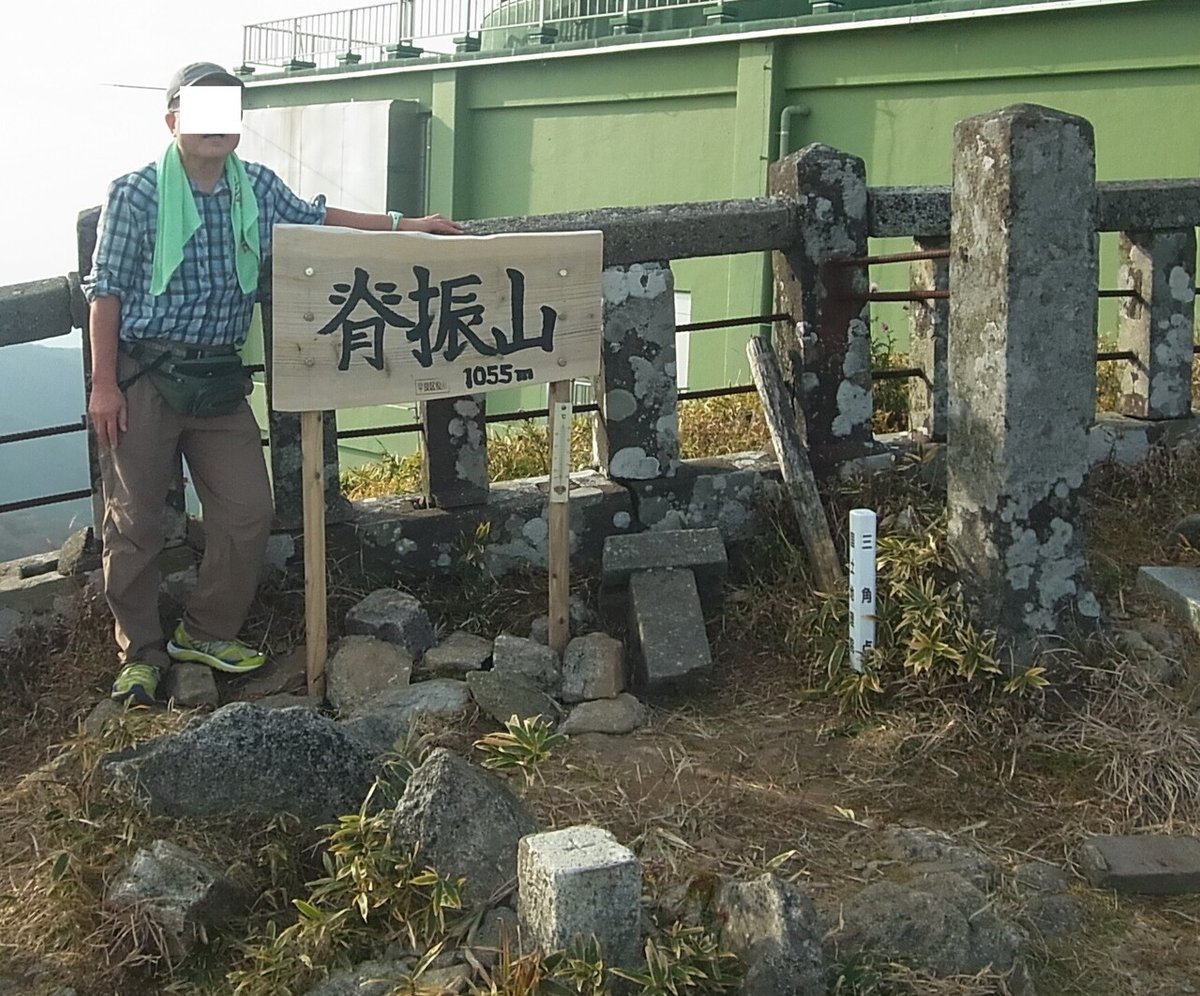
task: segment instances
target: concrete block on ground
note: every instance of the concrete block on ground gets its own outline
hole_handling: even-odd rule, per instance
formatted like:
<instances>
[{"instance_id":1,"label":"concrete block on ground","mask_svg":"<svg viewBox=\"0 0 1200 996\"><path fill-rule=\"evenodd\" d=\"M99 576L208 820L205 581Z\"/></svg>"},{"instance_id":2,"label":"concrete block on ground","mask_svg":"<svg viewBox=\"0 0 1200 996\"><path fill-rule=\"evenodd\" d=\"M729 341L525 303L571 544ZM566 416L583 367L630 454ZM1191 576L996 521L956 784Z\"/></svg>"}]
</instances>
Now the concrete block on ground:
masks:
<instances>
[{"instance_id":1,"label":"concrete block on ground","mask_svg":"<svg viewBox=\"0 0 1200 996\"><path fill-rule=\"evenodd\" d=\"M427 612L415 596L393 589L379 589L370 594L348 611L345 622L347 634L373 636L405 647L417 659L435 643L433 631Z\"/></svg>"},{"instance_id":2,"label":"concrete block on ground","mask_svg":"<svg viewBox=\"0 0 1200 996\"><path fill-rule=\"evenodd\" d=\"M625 689L625 656L623 643L603 633L592 633L571 639L566 648L563 659L561 701L572 703L598 699L612 699Z\"/></svg>"},{"instance_id":3,"label":"concrete block on ground","mask_svg":"<svg viewBox=\"0 0 1200 996\"><path fill-rule=\"evenodd\" d=\"M405 646L369 636L351 635L340 640L326 666L326 695L331 705L341 713L350 713L380 693L408 686L412 668L412 655Z\"/></svg>"},{"instance_id":4,"label":"concrete block on ground","mask_svg":"<svg viewBox=\"0 0 1200 996\"><path fill-rule=\"evenodd\" d=\"M629 636L635 686L650 692L677 690L708 671L713 664L695 579L691 571L686 569L659 569L635 572L630 578L629 595Z\"/></svg>"},{"instance_id":5,"label":"concrete block on ground","mask_svg":"<svg viewBox=\"0 0 1200 996\"><path fill-rule=\"evenodd\" d=\"M1200 635L1200 570L1188 567L1170 566L1145 566L1138 569L1137 587L1143 591L1163 599L1179 619Z\"/></svg>"},{"instance_id":6,"label":"concrete block on ground","mask_svg":"<svg viewBox=\"0 0 1200 996\"><path fill-rule=\"evenodd\" d=\"M678 529L611 536L605 541L602 562L602 583L607 587L625 586L633 572L662 568L689 568L696 577L719 583L724 580L728 566L726 550L720 531L715 528Z\"/></svg>"},{"instance_id":7,"label":"concrete block on ground","mask_svg":"<svg viewBox=\"0 0 1200 996\"><path fill-rule=\"evenodd\" d=\"M462 679L470 672L482 670L492 655L492 641L464 631L455 631L425 653L418 669L423 676Z\"/></svg>"},{"instance_id":8,"label":"concrete block on ground","mask_svg":"<svg viewBox=\"0 0 1200 996\"><path fill-rule=\"evenodd\" d=\"M220 698L213 671L207 665L189 662L172 663L163 674L157 697L163 702L172 701L177 707L188 708L217 708L220 704Z\"/></svg>"},{"instance_id":9,"label":"concrete block on ground","mask_svg":"<svg viewBox=\"0 0 1200 996\"><path fill-rule=\"evenodd\" d=\"M493 673L506 679L521 680L549 695L557 696L561 686L562 672L557 653L552 648L529 639L501 633L495 640L493 646Z\"/></svg>"},{"instance_id":10,"label":"concrete block on ground","mask_svg":"<svg viewBox=\"0 0 1200 996\"><path fill-rule=\"evenodd\" d=\"M519 915L533 942L548 951L566 948L577 938L596 936L607 964L628 969L640 961L641 943L640 933L642 873L638 858L605 830L592 826L579 826L522 837L518 849Z\"/></svg>"},{"instance_id":11,"label":"concrete block on ground","mask_svg":"<svg viewBox=\"0 0 1200 996\"><path fill-rule=\"evenodd\" d=\"M1180 895L1200 892L1200 837L1155 834L1126 836L1098 835L1083 841L1077 855L1077 862L1084 875L1093 886L1122 892L1161 895Z\"/></svg>"}]
</instances>

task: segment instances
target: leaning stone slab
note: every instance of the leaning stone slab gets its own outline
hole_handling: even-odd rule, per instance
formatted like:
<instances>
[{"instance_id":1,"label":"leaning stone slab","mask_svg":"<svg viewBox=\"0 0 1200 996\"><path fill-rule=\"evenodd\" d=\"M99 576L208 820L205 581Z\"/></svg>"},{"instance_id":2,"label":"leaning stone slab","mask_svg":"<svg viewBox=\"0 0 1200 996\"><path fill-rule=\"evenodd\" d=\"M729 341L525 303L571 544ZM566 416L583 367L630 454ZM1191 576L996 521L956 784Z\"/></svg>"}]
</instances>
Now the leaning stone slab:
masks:
<instances>
[{"instance_id":1,"label":"leaning stone slab","mask_svg":"<svg viewBox=\"0 0 1200 996\"><path fill-rule=\"evenodd\" d=\"M248 893L225 876L211 864L172 842L159 839L146 848L139 849L132 860L110 885L104 899L105 908L115 913L130 913L147 918L159 928L171 961L178 961L189 954L203 935L205 928L221 926L228 920L244 913L252 900Z\"/></svg>"},{"instance_id":2,"label":"leaning stone slab","mask_svg":"<svg viewBox=\"0 0 1200 996\"><path fill-rule=\"evenodd\" d=\"M404 646L417 659L435 643L433 631L428 615L419 601L410 594L392 589L380 589L373 592L349 610L345 622L346 634L368 635Z\"/></svg>"},{"instance_id":3,"label":"leaning stone slab","mask_svg":"<svg viewBox=\"0 0 1200 996\"><path fill-rule=\"evenodd\" d=\"M747 968L741 991L746 996L824 996L826 989L822 939L824 928L810 898L800 888L769 873L749 882L726 881L718 890L714 905L721 924L721 942L734 952Z\"/></svg>"},{"instance_id":4,"label":"leaning stone slab","mask_svg":"<svg viewBox=\"0 0 1200 996\"><path fill-rule=\"evenodd\" d=\"M340 640L326 667L326 693L331 705L340 712L349 713L378 694L394 689L407 687L412 669L412 654L402 645L369 636L351 635Z\"/></svg>"},{"instance_id":5,"label":"leaning stone slab","mask_svg":"<svg viewBox=\"0 0 1200 996\"><path fill-rule=\"evenodd\" d=\"M470 672L481 671L492 655L492 641L464 631L455 631L425 653L420 666L421 675L462 679Z\"/></svg>"},{"instance_id":6,"label":"leaning stone slab","mask_svg":"<svg viewBox=\"0 0 1200 996\"><path fill-rule=\"evenodd\" d=\"M466 683L479 709L502 725L515 716L522 719L537 716L552 725L558 722L562 711L556 702L542 691L519 678L502 675L494 671L471 672L466 678Z\"/></svg>"},{"instance_id":7,"label":"leaning stone slab","mask_svg":"<svg viewBox=\"0 0 1200 996\"><path fill-rule=\"evenodd\" d=\"M403 741L412 725L423 717L441 720L451 720L461 715L470 706L470 691L464 682L440 678L390 689L362 703L356 711L339 723L342 729L374 756L393 750L398 742Z\"/></svg>"},{"instance_id":8,"label":"leaning stone slab","mask_svg":"<svg viewBox=\"0 0 1200 996\"><path fill-rule=\"evenodd\" d=\"M629 969L639 962L642 873L638 858L607 831L595 826L577 826L523 837L518 848L519 916L534 942L547 951L566 949L577 938L594 936L599 943L606 964Z\"/></svg>"},{"instance_id":9,"label":"leaning stone slab","mask_svg":"<svg viewBox=\"0 0 1200 996\"><path fill-rule=\"evenodd\" d=\"M623 643L603 633L593 633L571 639L565 650L563 660L561 699L568 703L614 698L625 689L625 656Z\"/></svg>"},{"instance_id":10,"label":"leaning stone slab","mask_svg":"<svg viewBox=\"0 0 1200 996\"><path fill-rule=\"evenodd\" d=\"M712 660L695 580L691 571L686 569L660 569L635 572L630 578L629 599L629 634L637 686L651 692L677 690L711 668Z\"/></svg>"},{"instance_id":11,"label":"leaning stone slab","mask_svg":"<svg viewBox=\"0 0 1200 996\"><path fill-rule=\"evenodd\" d=\"M1188 836L1156 835L1116 836L1101 835L1091 837L1080 846L1077 861L1083 874L1093 886L1122 892L1161 895L1174 895L1200 892L1200 838Z\"/></svg>"},{"instance_id":12,"label":"leaning stone slab","mask_svg":"<svg viewBox=\"0 0 1200 996\"><path fill-rule=\"evenodd\" d=\"M206 665L187 662L173 663L165 672L159 691L160 699L167 701L173 701L178 708L217 708L220 704L220 697L212 670Z\"/></svg>"},{"instance_id":13,"label":"leaning stone slab","mask_svg":"<svg viewBox=\"0 0 1200 996\"><path fill-rule=\"evenodd\" d=\"M1189 567L1160 566L1145 566L1138 569L1137 588L1163 599L1170 607L1176 616L1200 635L1200 571Z\"/></svg>"},{"instance_id":14,"label":"leaning stone slab","mask_svg":"<svg viewBox=\"0 0 1200 996\"><path fill-rule=\"evenodd\" d=\"M435 749L409 778L404 793L395 809L392 824L393 846L399 853L419 844L422 863L433 867L442 877L466 877L463 895L468 906L483 903L512 884L517 872L517 845L520 838L541 829L526 808L498 777L473 765L447 749Z\"/></svg>"},{"instance_id":15,"label":"leaning stone slab","mask_svg":"<svg viewBox=\"0 0 1200 996\"><path fill-rule=\"evenodd\" d=\"M645 725L649 716L647 708L634 695L623 693L615 698L583 702L574 707L567 718L559 727L559 732L569 735L596 733L617 735L629 733Z\"/></svg>"},{"instance_id":16,"label":"leaning stone slab","mask_svg":"<svg viewBox=\"0 0 1200 996\"><path fill-rule=\"evenodd\" d=\"M495 639L493 647L493 673L508 679L521 680L551 695L558 695L561 686L562 674L558 656L554 650L533 640L502 633Z\"/></svg>"},{"instance_id":17,"label":"leaning stone slab","mask_svg":"<svg viewBox=\"0 0 1200 996\"><path fill-rule=\"evenodd\" d=\"M176 817L211 817L288 812L311 824L330 822L339 815L357 810L375 775L370 754L332 721L308 709L262 709L248 702L232 703L180 732L110 755L102 767L108 779L145 799L153 811Z\"/></svg>"}]
</instances>

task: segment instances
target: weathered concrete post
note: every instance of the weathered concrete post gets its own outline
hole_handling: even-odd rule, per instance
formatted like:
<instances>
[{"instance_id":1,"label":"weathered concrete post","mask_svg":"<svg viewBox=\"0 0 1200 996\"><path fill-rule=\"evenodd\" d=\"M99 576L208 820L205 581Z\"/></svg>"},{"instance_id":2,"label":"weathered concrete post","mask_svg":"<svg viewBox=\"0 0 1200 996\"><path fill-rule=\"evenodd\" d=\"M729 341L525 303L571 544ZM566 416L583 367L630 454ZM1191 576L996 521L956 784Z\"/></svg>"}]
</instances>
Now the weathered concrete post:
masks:
<instances>
[{"instance_id":1,"label":"weathered concrete post","mask_svg":"<svg viewBox=\"0 0 1200 996\"><path fill-rule=\"evenodd\" d=\"M485 395L469 395L423 402L420 407L421 435L424 456L422 478L423 492L428 505L446 509L485 504L488 498L489 486Z\"/></svg>"},{"instance_id":2,"label":"weathered concrete post","mask_svg":"<svg viewBox=\"0 0 1200 996\"><path fill-rule=\"evenodd\" d=\"M1155 420L1184 418L1190 415L1197 248L1195 229L1120 234L1119 288L1135 291L1136 296L1123 299L1119 322L1119 350L1136 353L1137 361L1123 363L1121 409L1124 415Z\"/></svg>"},{"instance_id":3,"label":"weathered concrete post","mask_svg":"<svg viewBox=\"0 0 1200 996\"><path fill-rule=\"evenodd\" d=\"M868 227L865 167L863 159L814 143L774 163L770 171L770 194L794 201L797 206L797 236L793 247L773 255L777 311L792 314L793 323L776 325L774 343L783 374L807 423L807 439L814 467L825 468L836 462L862 456L873 450L869 311L865 299L868 287L866 267L828 265L830 260L866 256Z\"/></svg>"},{"instance_id":4,"label":"weathered concrete post","mask_svg":"<svg viewBox=\"0 0 1200 996\"><path fill-rule=\"evenodd\" d=\"M947 332L949 324L949 301L944 298L910 302L910 358L913 365L924 370L924 377L909 379L909 430L927 441L946 441L947 373ZM949 286L949 260L945 258L917 260L910 264L910 286L912 290L947 290ZM914 238L914 248L921 252L943 250L949 248L949 240L940 237Z\"/></svg>"},{"instance_id":5,"label":"weathered concrete post","mask_svg":"<svg viewBox=\"0 0 1200 996\"><path fill-rule=\"evenodd\" d=\"M674 296L673 273L666 262L650 262L606 268L603 272L603 338L600 376L597 384L601 417L597 418L596 442L601 464L615 479L642 480L674 476L679 464Z\"/></svg>"},{"instance_id":6,"label":"weathered concrete post","mask_svg":"<svg viewBox=\"0 0 1200 996\"><path fill-rule=\"evenodd\" d=\"M1084 584L1084 549L1079 494L1087 468L1087 430L1094 418L1097 276L1094 132L1087 120L1043 107L1021 104L959 122L955 130L951 223L948 451L949 539L980 622L996 628L1012 650L1015 667L1027 666L1039 647L1038 635L1058 631L1076 617L1095 621L1100 606Z\"/></svg>"},{"instance_id":7,"label":"weathered concrete post","mask_svg":"<svg viewBox=\"0 0 1200 996\"><path fill-rule=\"evenodd\" d=\"M273 483L276 527L282 529L299 529L303 522L302 481L302 463L299 414L291 412L278 412L273 409L271 370L273 352L271 282L270 270L267 266L260 278L260 307L263 339L271 476ZM324 458L326 523L347 521L351 514L350 505L340 488L336 412L324 412L323 453Z\"/></svg>"}]
</instances>

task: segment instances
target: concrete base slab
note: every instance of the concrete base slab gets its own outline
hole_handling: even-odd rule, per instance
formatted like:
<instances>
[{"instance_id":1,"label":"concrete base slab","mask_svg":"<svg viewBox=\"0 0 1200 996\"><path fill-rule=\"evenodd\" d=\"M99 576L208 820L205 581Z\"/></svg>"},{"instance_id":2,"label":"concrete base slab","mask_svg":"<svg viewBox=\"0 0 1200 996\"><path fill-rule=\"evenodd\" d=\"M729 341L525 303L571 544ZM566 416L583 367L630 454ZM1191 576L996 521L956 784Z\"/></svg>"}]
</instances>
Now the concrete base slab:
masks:
<instances>
[{"instance_id":1,"label":"concrete base slab","mask_svg":"<svg viewBox=\"0 0 1200 996\"><path fill-rule=\"evenodd\" d=\"M1175 615L1200 635L1200 571L1194 568L1169 566L1161 567L1148 566L1139 568L1136 586L1141 590L1161 598L1168 603Z\"/></svg>"},{"instance_id":2,"label":"concrete base slab","mask_svg":"<svg viewBox=\"0 0 1200 996\"><path fill-rule=\"evenodd\" d=\"M712 660L695 579L690 569L659 569L635 572L630 578L629 597L629 635L636 687L652 692L677 690L711 668Z\"/></svg>"},{"instance_id":3,"label":"concrete base slab","mask_svg":"<svg viewBox=\"0 0 1200 996\"><path fill-rule=\"evenodd\" d=\"M1165 895L1176 895L1200 892L1200 838L1185 836L1156 835L1118 836L1101 835L1089 838L1080 847L1077 860L1084 875L1094 887L1112 889L1119 892Z\"/></svg>"}]
</instances>

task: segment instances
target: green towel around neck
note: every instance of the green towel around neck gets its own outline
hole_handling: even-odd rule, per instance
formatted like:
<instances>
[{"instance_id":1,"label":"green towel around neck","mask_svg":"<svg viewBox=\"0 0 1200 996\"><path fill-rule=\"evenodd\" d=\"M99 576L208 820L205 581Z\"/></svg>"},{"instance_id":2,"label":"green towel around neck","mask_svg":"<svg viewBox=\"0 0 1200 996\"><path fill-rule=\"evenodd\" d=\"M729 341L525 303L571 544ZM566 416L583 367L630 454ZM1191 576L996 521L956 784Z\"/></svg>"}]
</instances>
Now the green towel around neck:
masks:
<instances>
[{"instance_id":1,"label":"green towel around neck","mask_svg":"<svg viewBox=\"0 0 1200 996\"><path fill-rule=\"evenodd\" d=\"M151 295L158 296L164 292L183 259L184 246L201 225L201 220L177 144L172 141L157 163L157 187L158 199L155 248L152 264ZM231 153L225 163L225 178L231 192L231 222L235 251L235 263L239 285L244 293L251 294L257 289L261 258L257 201L242 161Z\"/></svg>"}]
</instances>

